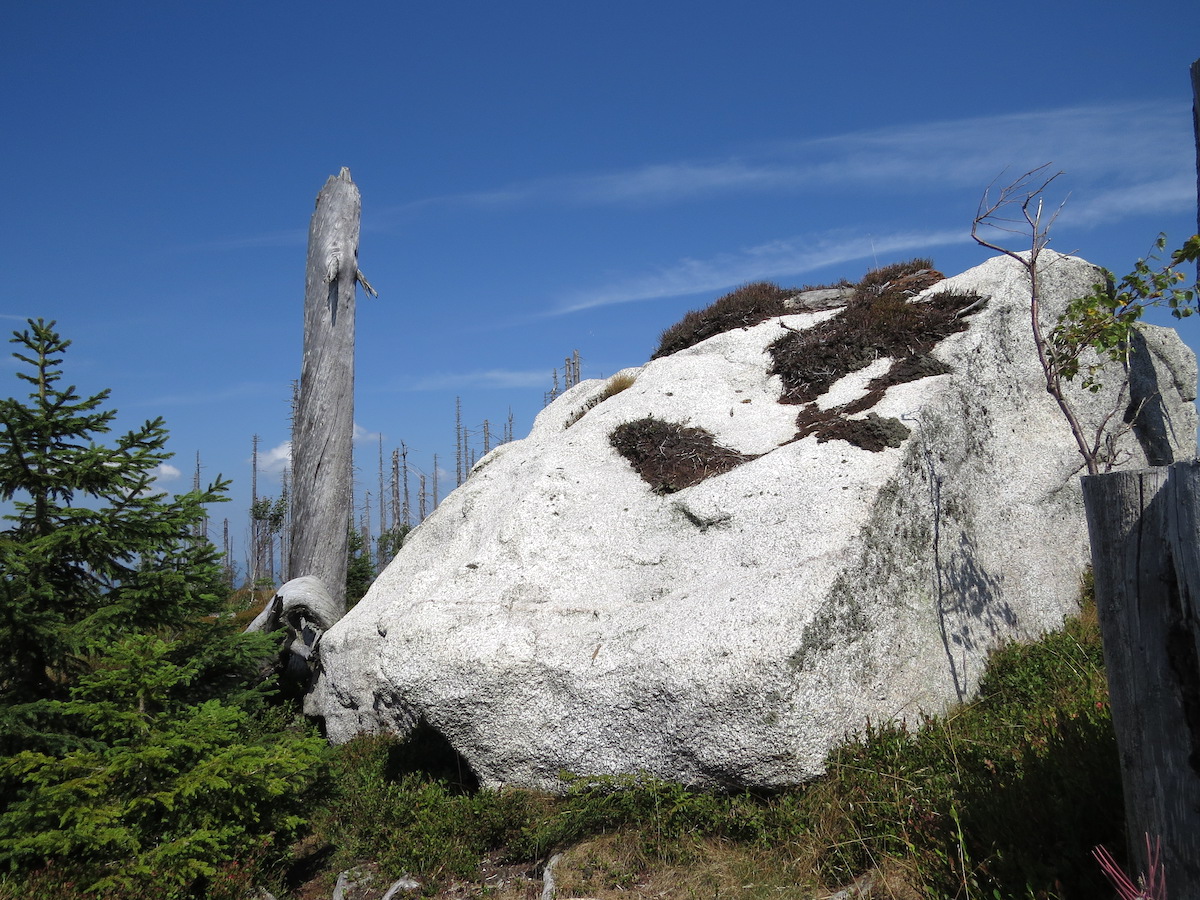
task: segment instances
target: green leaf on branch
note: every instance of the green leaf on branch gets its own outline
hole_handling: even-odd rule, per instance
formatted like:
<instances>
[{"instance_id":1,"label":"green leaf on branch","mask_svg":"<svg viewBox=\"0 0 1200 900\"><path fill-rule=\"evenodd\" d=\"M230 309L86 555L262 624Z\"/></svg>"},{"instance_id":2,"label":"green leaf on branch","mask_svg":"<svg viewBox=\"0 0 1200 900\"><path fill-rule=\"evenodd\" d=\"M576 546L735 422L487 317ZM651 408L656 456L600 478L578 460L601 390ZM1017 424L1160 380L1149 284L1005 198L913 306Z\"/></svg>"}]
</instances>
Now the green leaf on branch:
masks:
<instances>
[{"instance_id":1,"label":"green leaf on branch","mask_svg":"<svg viewBox=\"0 0 1200 900\"><path fill-rule=\"evenodd\" d=\"M1186 318L1196 312L1197 284L1180 287L1188 278L1175 267L1200 259L1200 235L1193 236L1170 255L1170 263L1160 264L1167 237L1161 233L1155 241L1153 252L1145 259L1138 259L1132 271L1116 283L1114 274L1105 269L1106 282L1094 285L1089 294L1071 301L1047 336L1049 362L1054 376L1063 381L1072 381L1082 374L1081 386L1094 393L1100 389L1099 372L1106 361L1126 361L1129 351L1131 330L1142 317L1146 309L1155 307L1169 309L1176 318ZM1095 361L1088 361L1089 350L1095 354Z\"/></svg>"}]
</instances>

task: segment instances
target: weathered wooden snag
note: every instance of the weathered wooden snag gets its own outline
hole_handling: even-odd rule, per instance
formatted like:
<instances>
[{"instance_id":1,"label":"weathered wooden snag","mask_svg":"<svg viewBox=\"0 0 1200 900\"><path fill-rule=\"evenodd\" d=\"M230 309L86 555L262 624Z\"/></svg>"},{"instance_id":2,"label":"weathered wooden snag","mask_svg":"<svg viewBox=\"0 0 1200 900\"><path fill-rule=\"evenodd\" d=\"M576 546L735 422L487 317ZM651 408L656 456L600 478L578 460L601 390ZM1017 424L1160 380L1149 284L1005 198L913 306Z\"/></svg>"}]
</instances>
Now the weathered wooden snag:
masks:
<instances>
[{"instance_id":1,"label":"weathered wooden snag","mask_svg":"<svg viewBox=\"0 0 1200 900\"><path fill-rule=\"evenodd\" d=\"M1200 688L1200 462L1183 462L1147 470L1113 472L1083 478L1097 601L1124 792L1129 850L1138 871L1148 871L1144 835L1161 839L1167 892L1171 900L1200 900Z\"/></svg>"},{"instance_id":2,"label":"weathered wooden snag","mask_svg":"<svg viewBox=\"0 0 1200 900\"><path fill-rule=\"evenodd\" d=\"M351 515L355 315L355 287L360 281L369 293L375 293L358 269L357 260L362 199L345 166L338 175L330 177L319 194L310 224L305 291L303 357L298 402L292 437L292 536L288 570L291 577L316 576L326 587L340 612L344 612L349 520Z\"/></svg>"}]
</instances>

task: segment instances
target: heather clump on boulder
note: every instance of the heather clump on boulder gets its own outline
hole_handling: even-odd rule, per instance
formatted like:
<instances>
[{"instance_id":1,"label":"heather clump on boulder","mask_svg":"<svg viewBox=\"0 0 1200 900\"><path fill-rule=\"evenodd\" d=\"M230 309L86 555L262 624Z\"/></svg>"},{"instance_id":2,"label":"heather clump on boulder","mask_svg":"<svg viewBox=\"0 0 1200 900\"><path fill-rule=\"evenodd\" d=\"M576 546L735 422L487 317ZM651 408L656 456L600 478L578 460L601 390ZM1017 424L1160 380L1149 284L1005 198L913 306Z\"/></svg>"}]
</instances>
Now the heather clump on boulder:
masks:
<instances>
[{"instance_id":1,"label":"heather clump on boulder","mask_svg":"<svg viewBox=\"0 0 1200 900\"><path fill-rule=\"evenodd\" d=\"M710 337L733 329L751 327L769 318L787 313L786 300L798 292L794 289L788 290L770 282L761 281L745 285L720 298L705 309L689 311L680 321L663 332L659 346L651 358L657 358L669 355L692 346Z\"/></svg>"},{"instance_id":2,"label":"heather clump on boulder","mask_svg":"<svg viewBox=\"0 0 1200 900\"><path fill-rule=\"evenodd\" d=\"M648 417L619 425L610 436L611 445L628 460L640 476L659 494L669 494L698 483L711 476L721 474L753 458L716 444L711 434L700 428L692 428Z\"/></svg>"}]
</instances>

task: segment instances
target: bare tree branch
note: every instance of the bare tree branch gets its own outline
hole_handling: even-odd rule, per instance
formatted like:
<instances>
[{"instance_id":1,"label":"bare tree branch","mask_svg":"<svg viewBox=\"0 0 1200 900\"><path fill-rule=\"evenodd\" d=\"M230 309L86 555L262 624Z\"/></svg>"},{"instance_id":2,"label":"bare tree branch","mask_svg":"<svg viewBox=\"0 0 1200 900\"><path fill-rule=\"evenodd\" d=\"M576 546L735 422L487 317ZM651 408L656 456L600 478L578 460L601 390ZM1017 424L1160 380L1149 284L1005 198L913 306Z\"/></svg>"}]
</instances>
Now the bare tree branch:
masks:
<instances>
[{"instance_id":1,"label":"bare tree branch","mask_svg":"<svg viewBox=\"0 0 1200 900\"><path fill-rule=\"evenodd\" d=\"M1090 475L1099 473L1099 435L1095 445L1089 442L1072 404L1066 396L1060 371L1052 360L1047 339L1041 321L1041 297L1038 277L1040 253L1050 242L1050 229L1065 204L1065 199L1048 219L1044 217L1044 192L1062 172L1046 175L1049 163L1026 172L1010 183L1000 188L994 201L992 195L995 182L985 190L972 223L971 236L978 244L1014 259L1024 267L1030 280L1030 320L1032 333L1047 392L1052 396L1069 425L1078 449ZM1029 249L1018 251L983 236L986 229L1027 237ZM1019 217L1015 217L1014 208L1019 211Z\"/></svg>"}]
</instances>

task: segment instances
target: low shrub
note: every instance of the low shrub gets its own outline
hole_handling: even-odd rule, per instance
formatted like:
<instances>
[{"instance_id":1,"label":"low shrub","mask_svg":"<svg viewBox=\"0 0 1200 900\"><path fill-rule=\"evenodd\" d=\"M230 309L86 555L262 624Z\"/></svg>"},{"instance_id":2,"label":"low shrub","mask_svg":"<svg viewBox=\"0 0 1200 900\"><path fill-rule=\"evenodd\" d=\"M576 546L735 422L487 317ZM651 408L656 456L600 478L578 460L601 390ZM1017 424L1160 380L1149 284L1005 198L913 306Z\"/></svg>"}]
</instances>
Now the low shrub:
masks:
<instances>
[{"instance_id":1,"label":"low shrub","mask_svg":"<svg viewBox=\"0 0 1200 900\"><path fill-rule=\"evenodd\" d=\"M681 321L663 331L658 347L652 355L652 359L666 356L695 345L708 338L727 331L756 325L772 317L787 314L786 300L798 292L794 289L785 289L771 282L761 281L747 284L720 298L704 309L689 311Z\"/></svg>"},{"instance_id":2,"label":"low shrub","mask_svg":"<svg viewBox=\"0 0 1200 900\"><path fill-rule=\"evenodd\" d=\"M333 848L331 860L334 871L348 868L362 860L376 861L386 877L417 876L431 890L453 878L470 878L476 874L485 856L502 848L528 830L540 800L533 792L479 790L473 776L454 762L456 755L447 745L431 748L429 731L421 727L409 740L400 741L388 736L363 735L335 749L330 778L332 788L314 819L315 842Z\"/></svg>"},{"instance_id":3,"label":"low shrub","mask_svg":"<svg viewBox=\"0 0 1200 900\"><path fill-rule=\"evenodd\" d=\"M722 474L754 458L718 445L710 433L702 429L647 417L619 425L610 436L611 445L628 460L638 474L659 494L671 493L696 484L712 476Z\"/></svg>"},{"instance_id":4,"label":"low shrub","mask_svg":"<svg viewBox=\"0 0 1200 900\"><path fill-rule=\"evenodd\" d=\"M918 292L942 279L943 275L935 269L931 258L916 258L911 260L899 262L869 270L855 286L857 296L877 296L884 293Z\"/></svg>"},{"instance_id":5,"label":"low shrub","mask_svg":"<svg viewBox=\"0 0 1200 900\"><path fill-rule=\"evenodd\" d=\"M972 294L940 293L920 303L909 303L911 296L943 279L925 258L870 271L856 286L854 297L844 310L809 329L788 330L768 347L773 361L770 373L779 375L783 382L782 403L805 404L815 400L843 376L866 367L877 359L890 357L899 361L890 372L870 387L881 394L886 387L925 376L929 367L920 363L944 337L968 327L960 312L980 298Z\"/></svg>"}]
</instances>

